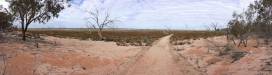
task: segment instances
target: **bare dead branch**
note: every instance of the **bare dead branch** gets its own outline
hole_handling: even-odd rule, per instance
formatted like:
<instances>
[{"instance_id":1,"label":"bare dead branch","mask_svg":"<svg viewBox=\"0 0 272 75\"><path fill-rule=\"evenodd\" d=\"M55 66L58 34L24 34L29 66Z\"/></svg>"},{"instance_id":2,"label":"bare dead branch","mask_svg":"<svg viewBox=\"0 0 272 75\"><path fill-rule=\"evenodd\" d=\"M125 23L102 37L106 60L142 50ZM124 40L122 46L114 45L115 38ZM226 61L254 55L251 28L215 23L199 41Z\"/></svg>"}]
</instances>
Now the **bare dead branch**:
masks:
<instances>
[{"instance_id":1,"label":"bare dead branch","mask_svg":"<svg viewBox=\"0 0 272 75\"><path fill-rule=\"evenodd\" d=\"M103 39L103 37L102 33L105 27L110 27L108 26L113 25L116 20L113 19L108 11L103 12L98 9L93 10L95 11L89 12L90 16L89 17L87 27L89 28L89 32L92 28L93 29L97 30L98 36L101 38L99 39Z\"/></svg>"}]
</instances>

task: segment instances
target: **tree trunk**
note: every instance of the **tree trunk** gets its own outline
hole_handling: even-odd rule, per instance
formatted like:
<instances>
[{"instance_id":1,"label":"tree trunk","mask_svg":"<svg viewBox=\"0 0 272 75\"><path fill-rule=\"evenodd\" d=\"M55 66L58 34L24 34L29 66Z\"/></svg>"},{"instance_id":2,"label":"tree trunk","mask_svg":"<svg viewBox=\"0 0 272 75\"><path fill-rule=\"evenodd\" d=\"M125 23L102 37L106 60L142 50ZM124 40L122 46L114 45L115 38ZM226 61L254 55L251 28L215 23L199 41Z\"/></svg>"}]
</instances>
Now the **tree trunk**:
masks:
<instances>
[{"instance_id":1,"label":"tree trunk","mask_svg":"<svg viewBox=\"0 0 272 75\"><path fill-rule=\"evenodd\" d=\"M22 40L25 41L26 41L26 31L24 30L22 30Z\"/></svg>"},{"instance_id":2,"label":"tree trunk","mask_svg":"<svg viewBox=\"0 0 272 75\"><path fill-rule=\"evenodd\" d=\"M24 21L25 20L21 18L21 26L22 38L23 41L27 41L26 40L25 27Z\"/></svg>"},{"instance_id":3,"label":"tree trunk","mask_svg":"<svg viewBox=\"0 0 272 75\"><path fill-rule=\"evenodd\" d=\"M101 40L105 40L103 38L102 31L98 31L98 35L100 39Z\"/></svg>"}]
</instances>

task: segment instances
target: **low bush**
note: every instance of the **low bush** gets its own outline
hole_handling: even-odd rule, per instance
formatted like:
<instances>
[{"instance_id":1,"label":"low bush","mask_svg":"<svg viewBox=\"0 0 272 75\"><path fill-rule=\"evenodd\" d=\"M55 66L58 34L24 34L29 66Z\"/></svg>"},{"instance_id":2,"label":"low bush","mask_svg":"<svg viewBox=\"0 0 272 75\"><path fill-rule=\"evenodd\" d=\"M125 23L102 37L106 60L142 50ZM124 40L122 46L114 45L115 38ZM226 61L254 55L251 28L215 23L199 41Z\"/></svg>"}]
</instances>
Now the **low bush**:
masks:
<instances>
[{"instance_id":1,"label":"low bush","mask_svg":"<svg viewBox=\"0 0 272 75\"><path fill-rule=\"evenodd\" d=\"M238 49L233 46L228 44L228 45L225 46L223 50L220 51L219 56L229 56L233 61L231 62L234 62L238 60L239 60L246 55L246 52L242 50Z\"/></svg>"},{"instance_id":2,"label":"low bush","mask_svg":"<svg viewBox=\"0 0 272 75\"><path fill-rule=\"evenodd\" d=\"M95 41L111 41L116 42L117 45L124 46L132 45L135 46L149 46L156 40L157 40L162 37L167 35L168 34L164 34L163 31L159 30L116 30L114 31L110 30L106 30L103 32L103 36L106 38L103 40L100 39L97 34L91 34L87 31L83 30L30 30L31 33L45 34L46 35L64 38L74 38L84 40L91 39ZM216 36L223 35L223 33L222 32L218 32L200 31L173 31L174 36L171 39L171 41L183 40L188 39L196 39L200 38ZM93 33L96 33L94 30Z\"/></svg>"},{"instance_id":3,"label":"low bush","mask_svg":"<svg viewBox=\"0 0 272 75\"><path fill-rule=\"evenodd\" d=\"M239 60L247 54L244 52L232 52L231 55L232 60L233 58L233 62Z\"/></svg>"}]
</instances>

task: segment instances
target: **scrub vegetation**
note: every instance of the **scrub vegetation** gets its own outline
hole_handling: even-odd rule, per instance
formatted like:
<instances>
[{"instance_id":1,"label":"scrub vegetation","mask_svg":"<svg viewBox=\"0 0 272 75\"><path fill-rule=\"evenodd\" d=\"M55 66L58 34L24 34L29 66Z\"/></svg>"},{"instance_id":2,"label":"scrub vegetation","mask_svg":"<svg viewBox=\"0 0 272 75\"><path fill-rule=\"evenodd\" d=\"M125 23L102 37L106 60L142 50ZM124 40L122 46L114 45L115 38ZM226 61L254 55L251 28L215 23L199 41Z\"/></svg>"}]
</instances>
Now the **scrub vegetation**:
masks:
<instances>
[{"instance_id":1,"label":"scrub vegetation","mask_svg":"<svg viewBox=\"0 0 272 75\"><path fill-rule=\"evenodd\" d=\"M171 33L168 33L163 30L105 30L103 33L103 37L106 38L102 40L96 33L96 31L93 31L91 34L89 31L85 30L48 30L44 29L46 30L32 30L29 32L36 34L43 34L51 36L59 37L64 38L74 38L83 40L87 40L89 39L97 41L110 41L117 42L117 45L124 46L132 45L135 46L150 46L152 42L163 36L165 36L169 34L174 34L172 38L170 39L173 41L189 39L195 39L211 37L215 36L219 36L225 34L222 32L204 31L171 31Z\"/></svg>"}]
</instances>

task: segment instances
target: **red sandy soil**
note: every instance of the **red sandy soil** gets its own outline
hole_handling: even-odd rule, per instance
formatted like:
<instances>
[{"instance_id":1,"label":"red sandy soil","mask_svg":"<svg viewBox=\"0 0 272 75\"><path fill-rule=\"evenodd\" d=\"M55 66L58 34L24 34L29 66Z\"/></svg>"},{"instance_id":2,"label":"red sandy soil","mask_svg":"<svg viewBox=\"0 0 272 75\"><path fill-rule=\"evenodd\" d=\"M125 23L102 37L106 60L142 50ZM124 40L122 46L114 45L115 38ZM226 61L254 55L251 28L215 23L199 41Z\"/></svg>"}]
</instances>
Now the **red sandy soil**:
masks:
<instances>
[{"instance_id":1,"label":"red sandy soil","mask_svg":"<svg viewBox=\"0 0 272 75\"><path fill-rule=\"evenodd\" d=\"M54 42L55 40L58 45L56 46L48 44L40 44L40 48L35 48L32 44L16 43L18 42L0 43L0 50L2 54L7 54L8 57L6 75L107 75L112 73L120 65L125 61L137 54L137 52L141 50L146 47L134 47L130 46L128 47L116 46L114 42L88 41L84 41L73 39L66 39L51 37L46 37L46 40Z\"/></svg>"},{"instance_id":2,"label":"red sandy soil","mask_svg":"<svg viewBox=\"0 0 272 75\"><path fill-rule=\"evenodd\" d=\"M54 37L44 36L45 40L53 44L40 43L40 48L35 48L34 44L30 43L14 42L0 43L0 55L7 55L5 75L271 75L272 73L269 64L272 63L269 59L272 59L272 55L269 47L260 47L256 48L254 47L255 43L254 41L250 41L248 47L240 47L239 49L249 52L243 57L239 60L232 62L232 58L225 58L218 56L216 52L210 51L208 50L216 46L223 46L227 44L226 38L224 36L205 39L194 40L190 40L191 44L182 45L174 46L169 43L169 39L171 35L160 38L151 47L137 46L118 46L113 42L92 41L72 39L66 38L58 38ZM4 71L4 59L0 58L0 68L2 72ZM181 51L175 51L174 48L176 47L181 48Z\"/></svg>"},{"instance_id":3,"label":"red sandy soil","mask_svg":"<svg viewBox=\"0 0 272 75\"><path fill-rule=\"evenodd\" d=\"M225 58L219 57L216 53L210 52L208 52L208 49L212 47L219 46L224 47L222 46L227 45L226 37L221 36L223 37L217 37L205 39L196 40L192 41L192 43L193 44L180 46L180 47L185 49L183 51L179 51L180 54L186 58L192 64L196 67L200 68L209 75L272 75L272 67L270 64L272 59L271 48L269 47L260 47L256 48L256 41L251 39L249 42L248 47L240 47L236 48L239 49L243 50L247 52L247 54L239 60L234 62L230 62L233 60L230 58Z\"/></svg>"}]
</instances>

